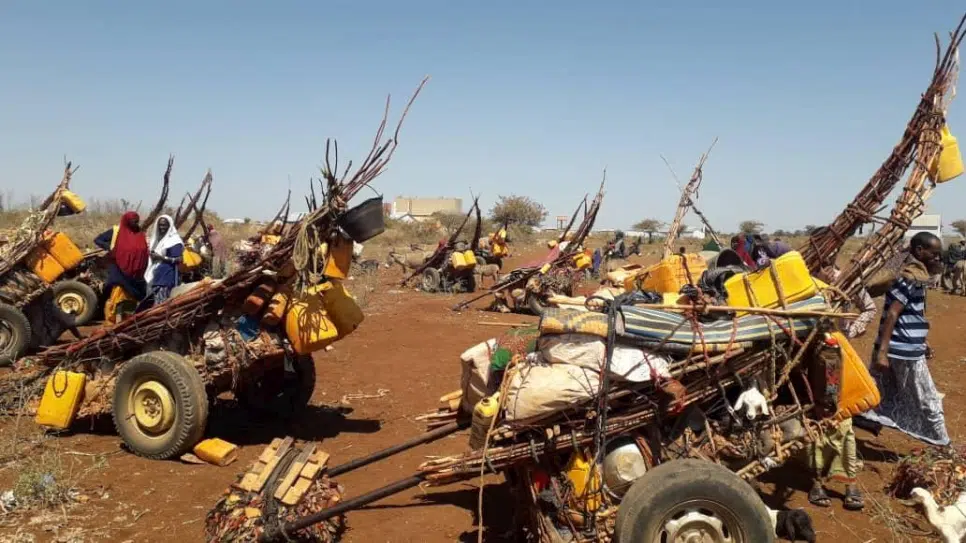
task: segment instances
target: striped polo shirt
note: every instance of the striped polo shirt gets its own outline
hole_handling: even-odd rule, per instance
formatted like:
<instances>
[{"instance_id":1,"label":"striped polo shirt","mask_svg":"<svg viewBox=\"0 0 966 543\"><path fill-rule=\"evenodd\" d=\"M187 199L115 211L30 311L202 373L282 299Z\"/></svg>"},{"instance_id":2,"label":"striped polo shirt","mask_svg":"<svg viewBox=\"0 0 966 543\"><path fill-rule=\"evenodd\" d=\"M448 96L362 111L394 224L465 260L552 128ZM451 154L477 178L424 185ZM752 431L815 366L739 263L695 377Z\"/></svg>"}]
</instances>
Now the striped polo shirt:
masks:
<instances>
[{"instance_id":1,"label":"striped polo shirt","mask_svg":"<svg viewBox=\"0 0 966 543\"><path fill-rule=\"evenodd\" d=\"M917 360L925 356L926 350L926 339L929 329L929 324L925 316L926 284L919 282L905 279L900 276L886 295L884 310L879 329L880 334L877 338L875 346L875 352L879 352L882 327L885 323L886 313L893 301L897 301L904 306L895 325L888 345L888 357L903 360Z\"/></svg>"}]
</instances>

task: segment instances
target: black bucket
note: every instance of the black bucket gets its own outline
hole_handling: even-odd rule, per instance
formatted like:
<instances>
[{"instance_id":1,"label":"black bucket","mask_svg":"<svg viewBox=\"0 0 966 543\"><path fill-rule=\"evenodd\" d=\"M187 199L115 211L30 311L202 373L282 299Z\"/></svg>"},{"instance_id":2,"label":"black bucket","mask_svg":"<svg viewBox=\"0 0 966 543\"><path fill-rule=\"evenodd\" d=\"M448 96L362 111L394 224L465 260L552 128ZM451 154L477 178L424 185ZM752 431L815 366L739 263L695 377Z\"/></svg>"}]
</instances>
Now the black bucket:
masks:
<instances>
[{"instance_id":1,"label":"black bucket","mask_svg":"<svg viewBox=\"0 0 966 543\"><path fill-rule=\"evenodd\" d=\"M379 196L367 200L355 207L349 210L339 219L338 224L352 240L358 243L363 243L377 236L385 231L385 224L383 202L383 197Z\"/></svg>"}]
</instances>

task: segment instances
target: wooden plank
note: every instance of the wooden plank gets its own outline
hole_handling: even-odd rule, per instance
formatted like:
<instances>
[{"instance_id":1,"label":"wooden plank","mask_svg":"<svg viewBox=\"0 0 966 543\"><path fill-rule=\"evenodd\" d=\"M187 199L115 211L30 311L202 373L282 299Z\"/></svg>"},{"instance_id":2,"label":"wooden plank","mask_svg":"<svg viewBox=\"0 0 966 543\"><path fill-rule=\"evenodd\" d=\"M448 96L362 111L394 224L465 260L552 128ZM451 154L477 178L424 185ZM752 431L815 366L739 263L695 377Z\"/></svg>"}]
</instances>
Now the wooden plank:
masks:
<instances>
[{"instance_id":1,"label":"wooden plank","mask_svg":"<svg viewBox=\"0 0 966 543\"><path fill-rule=\"evenodd\" d=\"M277 499L281 500L294 482L295 482L309 458L314 452L315 448L315 444L308 444L302 450L293 463L290 469L276 489L273 496Z\"/></svg>"},{"instance_id":2,"label":"wooden plank","mask_svg":"<svg viewBox=\"0 0 966 543\"><path fill-rule=\"evenodd\" d=\"M258 475L257 479L253 485L251 491L256 492L260 492L278 465L281 459L288 451L291 447L294 441L292 437L286 437L276 451L276 455L267 462L262 472Z\"/></svg>"},{"instance_id":3,"label":"wooden plank","mask_svg":"<svg viewBox=\"0 0 966 543\"><path fill-rule=\"evenodd\" d=\"M277 451L281 446L283 440L279 438L274 438L270 444L264 449L258 459L258 461L267 464L271 459L277 455Z\"/></svg>"},{"instance_id":4,"label":"wooden plank","mask_svg":"<svg viewBox=\"0 0 966 543\"><path fill-rule=\"evenodd\" d=\"M285 496L281 500L283 504L291 506L296 505L302 498L306 492L311 486L313 482L311 479L300 477L290 489L286 492Z\"/></svg>"},{"instance_id":5,"label":"wooden plank","mask_svg":"<svg viewBox=\"0 0 966 543\"><path fill-rule=\"evenodd\" d=\"M314 461L307 463L300 474L302 477L314 480L325 467L331 455L320 450Z\"/></svg>"}]
</instances>

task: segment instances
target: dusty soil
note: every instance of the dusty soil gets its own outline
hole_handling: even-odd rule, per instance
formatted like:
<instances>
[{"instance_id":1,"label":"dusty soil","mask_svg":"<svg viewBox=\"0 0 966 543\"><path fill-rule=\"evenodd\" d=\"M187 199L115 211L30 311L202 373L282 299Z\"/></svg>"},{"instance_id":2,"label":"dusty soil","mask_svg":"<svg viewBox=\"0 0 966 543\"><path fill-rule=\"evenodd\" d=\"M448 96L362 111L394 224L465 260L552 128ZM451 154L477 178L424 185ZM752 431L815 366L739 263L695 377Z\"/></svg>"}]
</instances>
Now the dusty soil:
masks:
<instances>
[{"instance_id":1,"label":"dusty soil","mask_svg":"<svg viewBox=\"0 0 966 543\"><path fill-rule=\"evenodd\" d=\"M459 298L399 289L399 270L381 273L376 290L367 300L367 320L359 331L317 358L318 380L311 412L291 425L254 421L229 404L213 411L207 433L241 445L240 461L227 468L145 460L122 451L109 420L83 421L72 435L32 442L33 423L27 420L0 423L0 492L11 487L26 463L51 455L67 469L82 492L84 503L46 513L0 516L0 541L15 541L15 534L34 534L40 541L203 541L204 516L225 489L273 437L288 435L320 441L334 465L388 446L420 433L424 427L412 418L437 406L438 397L459 387L458 355L471 345L498 334L504 328L480 323L523 322L534 318L469 311L459 314L448 310ZM441 488L414 489L349 514L346 542L418 542L476 541L479 522L476 514L479 486L475 481ZM879 439L860 432L859 449L866 465L861 477L869 502L865 513L849 513L837 502L828 511L810 507L821 541L905 541L926 539L898 532L883 511L914 515L911 510L881 494L896 459L918 445L896 433L887 431ZM929 315L934 327L929 337L937 355L931 367L945 398L949 429L955 441L961 441L966 430L962 409L966 404L966 383L956 379L966 358L962 319L966 299L936 292L930 294ZM458 452L465 444L466 435L459 434L340 477L350 497L410 475L425 456ZM805 495L809 482L799 467L787 466L765 478L762 488L770 505L807 506ZM483 491L485 541L514 541L509 529L510 514L505 486L493 477ZM868 352L870 337L861 342L862 352ZM351 413L341 415L336 407L351 407ZM16 440L19 452L9 449Z\"/></svg>"}]
</instances>

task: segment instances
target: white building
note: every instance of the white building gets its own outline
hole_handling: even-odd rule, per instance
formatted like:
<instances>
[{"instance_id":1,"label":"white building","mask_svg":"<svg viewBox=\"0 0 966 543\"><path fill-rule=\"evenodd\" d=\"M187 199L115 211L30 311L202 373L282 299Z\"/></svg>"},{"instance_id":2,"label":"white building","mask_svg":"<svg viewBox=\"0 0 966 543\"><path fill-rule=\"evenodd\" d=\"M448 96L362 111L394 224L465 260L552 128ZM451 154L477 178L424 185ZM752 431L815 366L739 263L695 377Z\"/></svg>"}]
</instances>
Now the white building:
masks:
<instances>
[{"instance_id":1,"label":"white building","mask_svg":"<svg viewBox=\"0 0 966 543\"><path fill-rule=\"evenodd\" d=\"M905 238L908 239L921 232L931 232L941 239L942 237L942 223L940 214L925 214L913 220L909 228L905 234Z\"/></svg>"}]
</instances>

